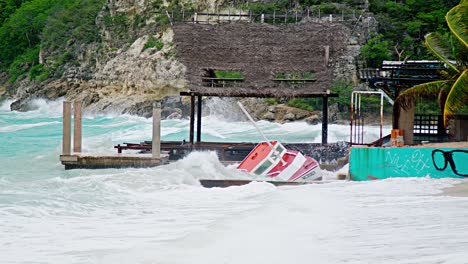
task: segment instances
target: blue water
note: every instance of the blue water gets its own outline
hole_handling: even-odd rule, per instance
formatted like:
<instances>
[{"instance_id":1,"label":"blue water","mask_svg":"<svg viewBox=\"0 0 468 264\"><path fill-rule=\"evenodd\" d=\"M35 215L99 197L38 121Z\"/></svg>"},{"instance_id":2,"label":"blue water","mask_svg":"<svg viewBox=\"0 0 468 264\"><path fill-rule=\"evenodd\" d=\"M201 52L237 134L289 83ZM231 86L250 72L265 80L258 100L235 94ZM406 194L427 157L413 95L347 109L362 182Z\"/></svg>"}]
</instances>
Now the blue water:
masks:
<instances>
[{"instance_id":1,"label":"blue water","mask_svg":"<svg viewBox=\"0 0 468 264\"><path fill-rule=\"evenodd\" d=\"M240 187L205 189L196 181L201 178L246 178L232 166L224 167L213 152L194 153L180 161L161 167L142 169L74 170L65 171L59 161L61 149L61 102L36 101L37 110L24 113L9 111L7 103L0 106L0 263L260 263L340 263L466 263L468 242L468 198L439 196L442 189L461 182L455 179L394 179L375 182L355 183L337 181L326 184L278 188L266 183L255 183ZM150 119L124 115L90 115L85 113L83 121L83 151L90 153L117 153L113 146L118 143L150 140L152 123ZM202 139L208 141L237 141L254 142L261 139L251 124L214 114L204 118ZM281 124L259 121L259 125L269 138L290 142L320 142L321 125L312 126L302 122ZM163 120L162 125L162 140L181 141L188 138L188 120ZM348 140L348 126L331 125L329 131L329 141ZM370 128L367 135L371 139L379 135L379 128ZM324 172L330 180L335 174Z\"/></svg>"}]
</instances>

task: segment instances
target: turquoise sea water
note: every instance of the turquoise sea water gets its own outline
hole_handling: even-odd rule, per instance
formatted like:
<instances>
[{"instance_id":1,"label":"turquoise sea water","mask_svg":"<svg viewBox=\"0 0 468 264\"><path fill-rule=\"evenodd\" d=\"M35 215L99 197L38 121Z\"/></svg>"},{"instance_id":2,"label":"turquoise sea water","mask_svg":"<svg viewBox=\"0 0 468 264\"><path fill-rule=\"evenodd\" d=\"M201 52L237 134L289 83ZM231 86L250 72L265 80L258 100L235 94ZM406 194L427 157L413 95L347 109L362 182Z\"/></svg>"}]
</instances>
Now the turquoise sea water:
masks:
<instances>
[{"instance_id":1,"label":"turquoise sea water","mask_svg":"<svg viewBox=\"0 0 468 264\"><path fill-rule=\"evenodd\" d=\"M231 167L224 167L213 153L194 153L175 163L155 168L140 169L75 170L65 171L59 161L61 146L61 102L36 101L37 110L24 113L9 111L7 103L0 105L0 263L268 263L316 263L465 263L468 243L468 200L464 198L440 196L441 189L461 181L454 179L393 179L376 182L352 183L339 181L316 185L278 188L266 183L255 183L240 187L205 189L198 184L198 178L238 178L247 177ZM85 113L83 121L83 151L93 153L115 153L114 144L150 140L152 120L139 117L123 115L89 115ZM214 114L204 118L202 139L209 141L259 141L260 137L251 124ZM300 122L281 125L262 121L257 123L269 138L290 142L320 142L321 125L313 126ZM188 140L188 120L163 120L162 125L162 140ZM331 125L329 131L329 141L348 140L348 126ZM378 128L371 128L366 135L371 138L378 136ZM334 173L327 173L331 180Z\"/></svg>"}]
</instances>

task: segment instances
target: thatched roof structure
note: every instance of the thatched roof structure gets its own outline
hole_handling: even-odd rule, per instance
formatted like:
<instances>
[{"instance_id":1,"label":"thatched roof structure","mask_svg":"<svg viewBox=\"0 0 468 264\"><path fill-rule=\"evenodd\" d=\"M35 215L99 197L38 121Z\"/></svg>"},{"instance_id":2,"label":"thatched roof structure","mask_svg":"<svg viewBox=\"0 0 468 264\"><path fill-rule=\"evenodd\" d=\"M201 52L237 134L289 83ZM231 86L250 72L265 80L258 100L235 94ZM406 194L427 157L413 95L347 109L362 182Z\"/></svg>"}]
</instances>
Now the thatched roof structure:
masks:
<instances>
[{"instance_id":1,"label":"thatched roof structure","mask_svg":"<svg viewBox=\"0 0 468 264\"><path fill-rule=\"evenodd\" d=\"M328 92L333 78L333 68L339 57L343 54L348 41L350 30L342 24L322 23L308 23L275 25L265 24L247 24L236 23L224 25L178 24L172 26L175 33L174 40L177 58L187 67L187 77L189 85L189 92L203 95L226 96L288 97L312 96L322 96ZM237 71L242 73L243 80L229 83L225 86L207 81L212 75L213 70L232 71ZM312 73L314 81L308 80L301 82L278 80L278 74Z\"/></svg>"}]
</instances>

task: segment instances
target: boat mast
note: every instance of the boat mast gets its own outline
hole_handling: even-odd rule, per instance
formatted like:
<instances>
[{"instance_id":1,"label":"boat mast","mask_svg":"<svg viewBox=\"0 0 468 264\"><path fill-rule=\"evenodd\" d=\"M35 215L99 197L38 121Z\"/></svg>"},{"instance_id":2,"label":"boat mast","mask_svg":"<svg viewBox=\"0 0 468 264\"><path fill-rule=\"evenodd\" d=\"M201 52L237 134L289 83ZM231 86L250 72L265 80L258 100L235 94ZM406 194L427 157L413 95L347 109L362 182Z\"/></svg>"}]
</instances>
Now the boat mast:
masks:
<instances>
[{"instance_id":1,"label":"boat mast","mask_svg":"<svg viewBox=\"0 0 468 264\"><path fill-rule=\"evenodd\" d=\"M243 112L248 118L257 130L261 135L272 150L274 149L274 147L268 139L260 129L255 122L248 112L244 107L242 103L239 101L237 102L239 106Z\"/></svg>"}]
</instances>

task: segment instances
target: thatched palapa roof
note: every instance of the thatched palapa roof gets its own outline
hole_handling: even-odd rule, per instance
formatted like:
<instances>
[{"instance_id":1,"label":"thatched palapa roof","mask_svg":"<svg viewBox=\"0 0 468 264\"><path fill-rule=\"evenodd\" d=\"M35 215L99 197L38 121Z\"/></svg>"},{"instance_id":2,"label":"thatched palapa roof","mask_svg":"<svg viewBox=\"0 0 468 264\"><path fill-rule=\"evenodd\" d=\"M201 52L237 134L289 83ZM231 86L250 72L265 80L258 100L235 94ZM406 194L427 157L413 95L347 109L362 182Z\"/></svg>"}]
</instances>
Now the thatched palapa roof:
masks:
<instances>
[{"instance_id":1,"label":"thatched palapa roof","mask_svg":"<svg viewBox=\"0 0 468 264\"><path fill-rule=\"evenodd\" d=\"M346 48L350 30L341 24L323 23L308 23L275 25L267 24L247 24L236 23L224 25L177 24L173 28L175 33L174 40L177 58L187 67L187 77L189 85L189 92L205 95L222 96L292 97L307 97L322 96L327 93L333 79L333 67ZM231 82L225 86L208 82L206 77L210 77L210 70L237 71L242 73L243 80L238 82ZM300 73L313 72L314 81L295 82L278 80L278 74Z\"/></svg>"}]
</instances>

